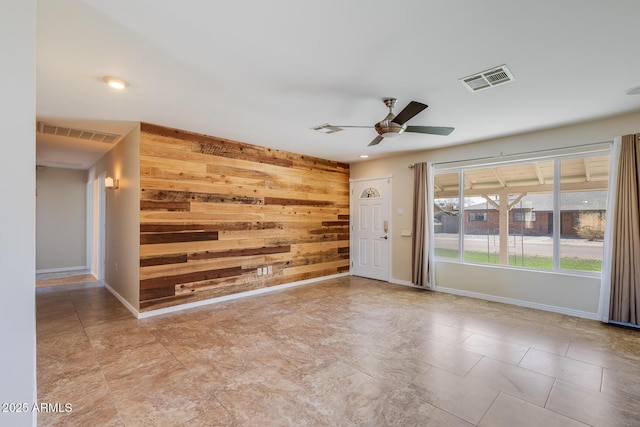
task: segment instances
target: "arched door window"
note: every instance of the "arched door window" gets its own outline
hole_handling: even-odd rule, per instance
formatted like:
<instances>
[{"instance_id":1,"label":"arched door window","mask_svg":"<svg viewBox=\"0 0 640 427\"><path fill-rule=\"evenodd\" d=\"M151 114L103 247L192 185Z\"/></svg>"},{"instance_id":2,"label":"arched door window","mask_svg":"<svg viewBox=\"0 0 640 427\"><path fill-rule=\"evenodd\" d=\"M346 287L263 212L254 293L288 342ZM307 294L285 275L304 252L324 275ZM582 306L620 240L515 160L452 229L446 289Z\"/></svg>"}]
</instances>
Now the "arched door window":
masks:
<instances>
[{"instance_id":1,"label":"arched door window","mask_svg":"<svg viewBox=\"0 0 640 427\"><path fill-rule=\"evenodd\" d=\"M368 198L377 198L381 197L380 193L378 189L372 187L368 187L363 190L360 196L361 199Z\"/></svg>"}]
</instances>

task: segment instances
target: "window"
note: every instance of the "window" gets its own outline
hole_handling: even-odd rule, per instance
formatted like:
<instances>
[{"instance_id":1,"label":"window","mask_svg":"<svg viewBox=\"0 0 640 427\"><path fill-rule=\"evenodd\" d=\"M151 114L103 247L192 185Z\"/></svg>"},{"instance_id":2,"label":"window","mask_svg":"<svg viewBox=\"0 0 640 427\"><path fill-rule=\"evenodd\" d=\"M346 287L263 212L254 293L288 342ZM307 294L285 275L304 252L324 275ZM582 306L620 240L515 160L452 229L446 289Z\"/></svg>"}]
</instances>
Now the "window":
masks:
<instances>
[{"instance_id":1,"label":"window","mask_svg":"<svg viewBox=\"0 0 640 427\"><path fill-rule=\"evenodd\" d=\"M381 197L380 193L377 188L370 187L363 190L360 196L361 199L366 198L377 198Z\"/></svg>"},{"instance_id":2,"label":"window","mask_svg":"<svg viewBox=\"0 0 640 427\"><path fill-rule=\"evenodd\" d=\"M536 220L536 212L528 211L515 211L517 212L513 212L513 221L516 222L532 222Z\"/></svg>"},{"instance_id":3,"label":"window","mask_svg":"<svg viewBox=\"0 0 640 427\"><path fill-rule=\"evenodd\" d=\"M608 143L586 153L506 162L497 162L487 165L472 165L436 168L434 172L434 192L435 256L476 264L498 264L513 267L554 271L600 272L602 268L603 241L606 217L609 159ZM454 224L445 227L444 220Z\"/></svg>"},{"instance_id":4,"label":"window","mask_svg":"<svg viewBox=\"0 0 640 427\"><path fill-rule=\"evenodd\" d=\"M578 212L573 212L572 219L572 226L574 229L578 227L580 223L580 213Z\"/></svg>"},{"instance_id":5,"label":"window","mask_svg":"<svg viewBox=\"0 0 640 427\"><path fill-rule=\"evenodd\" d=\"M606 218L607 200L606 186L608 182L609 156L594 156L563 160L560 162L561 180L560 203L560 268L570 270L593 271L601 271L603 256L603 242ZM590 180L582 185L577 185L575 176L588 175Z\"/></svg>"},{"instance_id":6,"label":"window","mask_svg":"<svg viewBox=\"0 0 640 427\"><path fill-rule=\"evenodd\" d=\"M437 198L434 199L433 219L434 227L434 246L436 255L440 257L457 259L459 256L460 236L459 232L460 228L460 221L459 212L460 208L459 187L460 173L455 173L443 174L439 175L440 191Z\"/></svg>"},{"instance_id":7,"label":"window","mask_svg":"<svg viewBox=\"0 0 640 427\"><path fill-rule=\"evenodd\" d=\"M469 215L469 221L472 222L486 222L487 220L487 214L486 212L482 213L476 212L471 212L467 215Z\"/></svg>"}]
</instances>

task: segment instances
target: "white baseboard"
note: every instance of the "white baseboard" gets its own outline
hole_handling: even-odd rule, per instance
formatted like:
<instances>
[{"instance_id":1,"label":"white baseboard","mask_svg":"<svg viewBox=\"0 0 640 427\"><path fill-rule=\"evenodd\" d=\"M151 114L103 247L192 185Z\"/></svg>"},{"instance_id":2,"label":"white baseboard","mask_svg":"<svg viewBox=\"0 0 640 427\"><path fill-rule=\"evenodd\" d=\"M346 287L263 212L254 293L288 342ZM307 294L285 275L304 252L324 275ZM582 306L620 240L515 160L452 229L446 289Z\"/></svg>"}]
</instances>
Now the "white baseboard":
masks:
<instances>
[{"instance_id":1,"label":"white baseboard","mask_svg":"<svg viewBox=\"0 0 640 427\"><path fill-rule=\"evenodd\" d=\"M409 287L426 290L434 290L433 287L423 287L414 285L412 282L404 280L395 279L391 279L390 282L391 283Z\"/></svg>"},{"instance_id":2,"label":"white baseboard","mask_svg":"<svg viewBox=\"0 0 640 427\"><path fill-rule=\"evenodd\" d=\"M150 317L183 310L235 299L272 292L285 289L332 279L348 276L349 273L338 274L288 283L234 294L188 303L178 305L144 312L137 312L128 307L135 314L138 319ZM114 294L119 300L124 301L115 292ZM109 290L113 293L116 291Z\"/></svg>"},{"instance_id":3,"label":"white baseboard","mask_svg":"<svg viewBox=\"0 0 640 427\"><path fill-rule=\"evenodd\" d=\"M72 267L65 267L55 268L36 270L36 274L50 273L54 273L70 271L85 270L89 270L89 266L74 266Z\"/></svg>"},{"instance_id":4,"label":"white baseboard","mask_svg":"<svg viewBox=\"0 0 640 427\"><path fill-rule=\"evenodd\" d=\"M392 279L390 283L411 287L418 289L422 289L453 294L468 297L486 300L536 309L579 317L594 320L601 320L598 313L594 313L538 303L531 302L479 293L444 287L428 287L424 288L413 285L411 282L397 279Z\"/></svg>"},{"instance_id":5,"label":"white baseboard","mask_svg":"<svg viewBox=\"0 0 640 427\"><path fill-rule=\"evenodd\" d=\"M609 320L608 321L604 323L609 323L615 325L627 327L631 328L640 329L640 325L633 324L631 323L621 322Z\"/></svg>"},{"instance_id":6,"label":"white baseboard","mask_svg":"<svg viewBox=\"0 0 640 427\"><path fill-rule=\"evenodd\" d=\"M395 284L412 287L421 289L420 287L416 287L414 284L409 281L401 280L392 278L392 279L389 280L389 283Z\"/></svg>"},{"instance_id":7,"label":"white baseboard","mask_svg":"<svg viewBox=\"0 0 640 427\"><path fill-rule=\"evenodd\" d=\"M103 281L105 288L117 298L138 319L151 317L164 314L241 298L273 292L280 290L315 283L327 280L348 276L351 274L347 272L333 275L310 279L264 288L188 303L145 312L140 312L136 309L117 292L113 288ZM525 307L594 320L601 320L597 313L588 312L566 308L502 297L450 288L434 286L426 288L414 286L410 281L395 279L391 279L389 283L420 289L453 294L468 297Z\"/></svg>"},{"instance_id":8,"label":"white baseboard","mask_svg":"<svg viewBox=\"0 0 640 427\"><path fill-rule=\"evenodd\" d=\"M536 309L546 311L594 320L601 320L598 313L589 312L571 309L563 307L554 306L509 298L495 296L493 295L478 293L451 288L441 287L436 286L430 289L436 291L474 298L497 302Z\"/></svg>"},{"instance_id":9,"label":"white baseboard","mask_svg":"<svg viewBox=\"0 0 640 427\"><path fill-rule=\"evenodd\" d=\"M137 318L139 318L140 314L136 308L134 307L123 297L114 289L108 284L107 283L103 281L103 283L106 289L112 294Z\"/></svg>"}]
</instances>

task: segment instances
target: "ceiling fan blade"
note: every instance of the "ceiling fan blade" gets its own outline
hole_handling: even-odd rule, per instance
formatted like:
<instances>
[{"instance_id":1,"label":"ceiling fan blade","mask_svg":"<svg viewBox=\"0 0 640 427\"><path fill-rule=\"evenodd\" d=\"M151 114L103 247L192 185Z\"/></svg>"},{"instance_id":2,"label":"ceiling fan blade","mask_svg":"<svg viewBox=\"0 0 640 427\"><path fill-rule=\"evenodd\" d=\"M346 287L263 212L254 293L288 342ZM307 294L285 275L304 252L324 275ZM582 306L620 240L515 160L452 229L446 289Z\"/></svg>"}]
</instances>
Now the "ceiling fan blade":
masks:
<instances>
[{"instance_id":1,"label":"ceiling fan blade","mask_svg":"<svg viewBox=\"0 0 640 427\"><path fill-rule=\"evenodd\" d=\"M367 145L369 146L373 146L378 144L385 138L379 135L372 141Z\"/></svg>"},{"instance_id":2,"label":"ceiling fan blade","mask_svg":"<svg viewBox=\"0 0 640 427\"><path fill-rule=\"evenodd\" d=\"M454 129L453 127L444 127L422 126L407 126L405 132L410 132L427 134L440 135L446 136L452 133Z\"/></svg>"},{"instance_id":3,"label":"ceiling fan blade","mask_svg":"<svg viewBox=\"0 0 640 427\"><path fill-rule=\"evenodd\" d=\"M374 128L374 126L352 126L346 125L348 126L340 125L334 125L335 127L342 128Z\"/></svg>"},{"instance_id":4,"label":"ceiling fan blade","mask_svg":"<svg viewBox=\"0 0 640 427\"><path fill-rule=\"evenodd\" d=\"M428 107L427 105L416 101L412 101L391 121L393 122L402 125L419 113Z\"/></svg>"}]
</instances>

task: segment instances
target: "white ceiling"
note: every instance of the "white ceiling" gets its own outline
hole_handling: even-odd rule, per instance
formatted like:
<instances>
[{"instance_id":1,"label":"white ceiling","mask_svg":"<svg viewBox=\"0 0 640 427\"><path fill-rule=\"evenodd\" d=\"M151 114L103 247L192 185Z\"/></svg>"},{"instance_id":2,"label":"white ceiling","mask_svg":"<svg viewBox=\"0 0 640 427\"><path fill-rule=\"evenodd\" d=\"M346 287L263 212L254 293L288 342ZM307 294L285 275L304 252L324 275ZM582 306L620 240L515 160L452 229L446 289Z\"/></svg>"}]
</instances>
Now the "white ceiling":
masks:
<instances>
[{"instance_id":1,"label":"white ceiling","mask_svg":"<svg viewBox=\"0 0 640 427\"><path fill-rule=\"evenodd\" d=\"M526 2L507 0L398 0L393 2L377 0L166 1L150 0L37 0L37 120L112 133L126 133L138 120L343 162L358 161L362 153L377 158L401 152L416 151L513 134L640 110L640 96L626 96L625 91L640 84L637 25L640 3L635 0L542 0ZM412 99L428 104L429 108L412 119L410 125L455 126L455 130L449 137L405 133L371 148L366 145L377 135L373 129L349 129L333 134L322 134L309 129L327 122L334 125L373 125L387 114L382 97L398 97L397 113ZM39 164L87 168L109 148L108 144L37 134L37 160ZM516 81L472 94L457 79L506 63ZM118 93L101 82L104 75L118 76L130 83L126 90Z\"/></svg>"}]
</instances>

